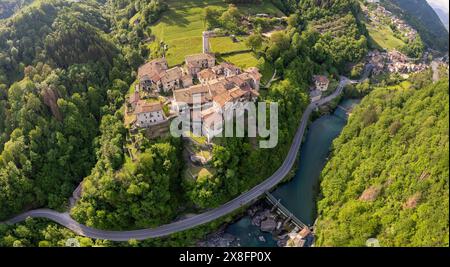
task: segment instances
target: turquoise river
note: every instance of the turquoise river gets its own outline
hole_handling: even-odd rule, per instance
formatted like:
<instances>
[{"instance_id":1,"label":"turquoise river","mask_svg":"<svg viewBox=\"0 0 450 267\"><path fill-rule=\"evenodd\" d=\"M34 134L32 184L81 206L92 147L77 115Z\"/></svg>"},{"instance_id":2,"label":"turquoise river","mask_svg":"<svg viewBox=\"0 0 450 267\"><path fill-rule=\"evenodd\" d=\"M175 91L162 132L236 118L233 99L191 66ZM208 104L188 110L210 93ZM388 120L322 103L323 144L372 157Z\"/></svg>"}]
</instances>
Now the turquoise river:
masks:
<instances>
[{"instance_id":1,"label":"turquoise river","mask_svg":"<svg viewBox=\"0 0 450 267\"><path fill-rule=\"evenodd\" d=\"M301 147L299 155L300 158L294 178L276 189L272 193L277 199L281 199L281 203L303 222L309 225L313 225L316 217L316 198L319 188L319 182L320 174L326 163L333 140L339 135L346 124L347 120L346 112L342 108L337 108L333 114L321 116L310 124L305 140ZM227 227L226 232L238 238L240 246L247 247L272 247L277 245L271 234L261 232L258 227L251 224L251 220L249 216L245 216ZM340 102L339 106L346 108L351 108L358 103L358 100L347 99ZM265 241L260 241L258 236L264 236Z\"/></svg>"}]
</instances>

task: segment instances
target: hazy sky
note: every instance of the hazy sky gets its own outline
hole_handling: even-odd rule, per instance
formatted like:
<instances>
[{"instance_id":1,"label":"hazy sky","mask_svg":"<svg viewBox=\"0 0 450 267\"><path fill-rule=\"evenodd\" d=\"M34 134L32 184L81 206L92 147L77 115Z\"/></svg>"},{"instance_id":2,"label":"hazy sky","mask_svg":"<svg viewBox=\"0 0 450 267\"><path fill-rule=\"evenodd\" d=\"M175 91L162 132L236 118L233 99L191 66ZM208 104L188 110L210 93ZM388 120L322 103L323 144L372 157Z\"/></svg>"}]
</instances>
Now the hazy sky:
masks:
<instances>
[{"instance_id":1,"label":"hazy sky","mask_svg":"<svg viewBox=\"0 0 450 267\"><path fill-rule=\"evenodd\" d=\"M432 5L438 6L447 11L448 13L449 9L449 4L448 0L428 0L426 1Z\"/></svg>"}]
</instances>

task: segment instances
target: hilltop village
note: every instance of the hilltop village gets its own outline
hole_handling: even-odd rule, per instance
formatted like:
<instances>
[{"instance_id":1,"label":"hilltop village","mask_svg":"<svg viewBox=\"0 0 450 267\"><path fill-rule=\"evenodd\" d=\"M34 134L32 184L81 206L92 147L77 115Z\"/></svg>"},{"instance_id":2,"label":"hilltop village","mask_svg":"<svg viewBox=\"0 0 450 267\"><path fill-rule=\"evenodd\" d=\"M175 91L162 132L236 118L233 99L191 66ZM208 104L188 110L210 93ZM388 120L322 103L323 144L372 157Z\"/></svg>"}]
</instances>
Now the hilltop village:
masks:
<instances>
[{"instance_id":1,"label":"hilltop village","mask_svg":"<svg viewBox=\"0 0 450 267\"><path fill-rule=\"evenodd\" d=\"M362 8L364 15L369 22L377 26L384 24L389 24L391 28L401 36L407 38L408 40L412 40L416 38L418 34L416 30L411 27L408 23L394 15L394 14L381 5L376 3L380 1L367 1L370 3L375 4L375 9L371 10L366 7L367 6L362 6Z\"/></svg>"},{"instance_id":2,"label":"hilltop village","mask_svg":"<svg viewBox=\"0 0 450 267\"><path fill-rule=\"evenodd\" d=\"M201 125L192 125L200 128L202 135L206 137L209 143L218 134L222 132L222 128L216 128L223 119L223 115L240 103L250 101L255 102L259 96L260 82L262 76L256 66L244 70L228 62L216 63L215 56L211 53L200 53L186 56L184 66L177 66L169 68L166 58L160 58L152 60L139 67L137 74L137 82L134 87L134 92L128 97L126 114L133 118L127 121L133 131L142 128L151 129L163 124L167 124L168 119L190 112L190 118ZM313 102L319 100L328 89L330 82L326 75L313 75L313 86L310 90L310 97ZM194 105L194 97L198 95L202 111L200 117L195 117L194 109L201 108Z\"/></svg>"},{"instance_id":3,"label":"hilltop village","mask_svg":"<svg viewBox=\"0 0 450 267\"><path fill-rule=\"evenodd\" d=\"M194 108L200 108L194 105L194 97L198 94L202 110L200 118L196 118L201 124L202 135L207 136L209 142L219 130L213 129L215 124L221 119L227 108L233 108L238 102L249 101L256 101L259 95L259 91L261 75L258 69L254 67L243 70L230 63L224 62L216 65L216 59L210 52L185 56L185 66L169 68L165 58L155 59L139 67L137 76L138 80L134 88L134 92L129 97L127 105L127 115L134 116L130 123L132 129L143 128L150 128L166 122L170 116L176 116L189 112L192 118ZM166 103L162 103L161 98L166 98ZM165 112L163 111L165 104L168 108Z\"/></svg>"},{"instance_id":4,"label":"hilltop village","mask_svg":"<svg viewBox=\"0 0 450 267\"><path fill-rule=\"evenodd\" d=\"M406 75L409 73L419 72L424 70L429 67L427 64L420 62L416 62L397 50L387 51L389 52L384 52L376 50L368 52L366 62L372 66L372 75L378 75L384 73L398 73L402 75Z\"/></svg>"}]
</instances>

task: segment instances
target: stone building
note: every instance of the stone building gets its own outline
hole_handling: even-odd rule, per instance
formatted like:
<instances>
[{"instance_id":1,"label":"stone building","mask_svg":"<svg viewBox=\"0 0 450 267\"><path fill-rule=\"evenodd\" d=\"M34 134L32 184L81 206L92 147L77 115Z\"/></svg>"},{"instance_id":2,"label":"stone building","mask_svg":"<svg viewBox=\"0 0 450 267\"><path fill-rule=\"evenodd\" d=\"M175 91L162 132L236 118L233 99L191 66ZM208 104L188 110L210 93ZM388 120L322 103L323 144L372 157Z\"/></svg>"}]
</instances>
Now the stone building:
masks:
<instances>
[{"instance_id":1,"label":"stone building","mask_svg":"<svg viewBox=\"0 0 450 267\"><path fill-rule=\"evenodd\" d=\"M215 65L215 58L212 54L206 53L199 53L201 54L197 54L186 56L185 59L185 63L189 74L193 76L197 75L197 73L204 69L211 68Z\"/></svg>"},{"instance_id":2,"label":"stone building","mask_svg":"<svg viewBox=\"0 0 450 267\"><path fill-rule=\"evenodd\" d=\"M134 112L136 116L135 126L142 128L146 128L151 126L162 122L166 120L162 108L161 103L157 102L148 102L144 100L139 100L137 104Z\"/></svg>"}]
</instances>

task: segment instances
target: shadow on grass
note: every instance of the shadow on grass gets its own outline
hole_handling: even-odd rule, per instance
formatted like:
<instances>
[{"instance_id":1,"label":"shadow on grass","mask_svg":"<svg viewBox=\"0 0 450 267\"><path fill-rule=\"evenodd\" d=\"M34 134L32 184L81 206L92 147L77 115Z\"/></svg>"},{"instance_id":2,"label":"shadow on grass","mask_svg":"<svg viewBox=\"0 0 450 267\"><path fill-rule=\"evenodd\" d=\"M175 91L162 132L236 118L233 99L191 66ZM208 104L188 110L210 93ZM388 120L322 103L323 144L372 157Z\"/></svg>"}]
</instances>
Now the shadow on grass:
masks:
<instances>
[{"instance_id":1,"label":"shadow on grass","mask_svg":"<svg viewBox=\"0 0 450 267\"><path fill-rule=\"evenodd\" d=\"M169 26L174 26L174 25L182 27L187 27L190 21L189 20L185 18L187 14L188 13L184 10L178 10L172 8L165 12L164 11L163 17L159 22L165 23Z\"/></svg>"},{"instance_id":2,"label":"shadow on grass","mask_svg":"<svg viewBox=\"0 0 450 267\"><path fill-rule=\"evenodd\" d=\"M368 36L368 42L369 46L371 49L375 49L380 51L384 51L385 49L379 44L369 35Z\"/></svg>"}]
</instances>

